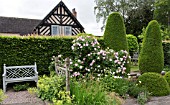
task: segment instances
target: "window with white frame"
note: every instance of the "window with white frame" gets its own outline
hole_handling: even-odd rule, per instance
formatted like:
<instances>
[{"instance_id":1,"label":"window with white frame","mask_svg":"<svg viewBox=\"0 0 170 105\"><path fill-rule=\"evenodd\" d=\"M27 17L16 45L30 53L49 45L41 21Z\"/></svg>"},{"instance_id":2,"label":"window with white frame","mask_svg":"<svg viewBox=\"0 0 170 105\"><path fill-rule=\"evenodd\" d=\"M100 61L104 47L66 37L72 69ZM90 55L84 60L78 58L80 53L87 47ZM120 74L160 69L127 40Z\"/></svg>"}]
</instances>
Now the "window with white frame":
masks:
<instances>
[{"instance_id":1,"label":"window with white frame","mask_svg":"<svg viewBox=\"0 0 170 105\"><path fill-rule=\"evenodd\" d=\"M64 35L72 35L72 27L70 26L64 26Z\"/></svg>"},{"instance_id":2,"label":"window with white frame","mask_svg":"<svg viewBox=\"0 0 170 105\"><path fill-rule=\"evenodd\" d=\"M60 35L60 26L58 25L51 25L51 35Z\"/></svg>"},{"instance_id":3,"label":"window with white frame","mask_svg":"<svg viewBox=\"0 0 170 105\"><path fill-rule=\"evenodd\" d=\"M51 25L51 35L72 35L72 27L70 26L63 26L55 25Z\"/></svg>"}]
</instances>

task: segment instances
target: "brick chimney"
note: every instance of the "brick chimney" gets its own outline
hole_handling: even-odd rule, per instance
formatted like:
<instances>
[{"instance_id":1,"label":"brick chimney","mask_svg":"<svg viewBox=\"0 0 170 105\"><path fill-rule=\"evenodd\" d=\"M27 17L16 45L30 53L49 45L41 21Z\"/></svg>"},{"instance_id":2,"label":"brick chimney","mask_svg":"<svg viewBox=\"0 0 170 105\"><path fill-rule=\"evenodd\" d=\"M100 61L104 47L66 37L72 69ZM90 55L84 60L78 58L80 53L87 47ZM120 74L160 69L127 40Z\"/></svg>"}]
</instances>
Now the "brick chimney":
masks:
<instances>
[{"instance_id":1,"label":"brick chimney","mask_svg":"<svg viewBox=\"0 0 170 105\"><path fill-rule=\"evenodd\" d=\"M72 10L72 14L73 14L76 19L77 17L77 13L74 7Z\"/></svg>"}]
</instances>

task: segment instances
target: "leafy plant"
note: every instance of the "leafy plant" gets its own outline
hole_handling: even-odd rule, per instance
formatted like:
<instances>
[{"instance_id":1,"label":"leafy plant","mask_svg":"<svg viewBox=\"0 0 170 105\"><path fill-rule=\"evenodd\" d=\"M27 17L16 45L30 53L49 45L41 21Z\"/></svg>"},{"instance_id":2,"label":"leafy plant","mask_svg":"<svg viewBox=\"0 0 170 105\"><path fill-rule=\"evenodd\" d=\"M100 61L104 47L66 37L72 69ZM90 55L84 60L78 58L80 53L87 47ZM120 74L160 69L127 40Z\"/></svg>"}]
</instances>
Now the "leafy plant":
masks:
<instances>
[{"instance_id":1,"label":"leafy plant","mask_svg":"<svg viewBox=\"0 0 170 105\"><path fill-rule=\"evenodd\" d=\"M104 78L103 77L102 83L105 90L106 91L118 93L120 96L126 97L126 95L128 91L129 82L127 80L120 78L116 78L112 76L108 76Z\"/></svg>"},{"instance_id":2,"label":"leafy plant","mask_svg":"<svg viewBox=\"0 0 170 105\"><path fill-rule=\"evenodd\" d=\"M36 91L38 96L39 97L43 100L47 100L52 102L55 104L53 105L64 104L70 104L71 102L70 93L68 92L66 92L65 87L65 81L64 81L65 79L63 77L59 76L54 76L46 77L48 76L44 76L39 79L37 87L38 87Z\"/></svg>"},{"instance_id":3,"label":"leafy plant","mask_svg":"<svg viewBox=\"0 0 170 105\"><path fill-rule=\"evenodd\" d=\"M118 103L121 103L119 99L117 97L110 94L108 94L105 92L100 84L100 81L96 81L92 80L87 81L81 80L83 81L72 81L71 84L71 94L73 98L74 96L73 103L73 104L78 105L105 105L103 104L108 105L113 105L114 102L114 105L121 105ZM112 96L114 97L109 97Z\"/></svg>"},{"instance_id":4,"label":"leafy plant","mask_svg":"<svg viewBox=\"0 0 170 105\"><path fill-rule=\"evenodd\" d=\"M27 90L29 87L29 83L25 83L27 84L15 84L13 87L14 90L16 91Z\"/></svg>"},{"instance_id":5,"label":"leafy plant","mask_svg":"<svg viewBox=\"0 0 170 105\"><path fill-rule=\"evenodd\" d=\"M161 34L158 22L155 20L154 20L150 22L147 27L146 30L145 36L144 36L142 49L139 56L139 69L140 69L142 73L149 72L154 72L161 73L162 69L163 71L164 63L163 49L162 45Z\"/></svg>"},{"instance_id":6,"label":"leafy plant","mask_svg":"<svg viewBox=\"0 0 170 105\"><path fill-rule=\"evenodd\" d=\"M94 84L87 82L82 83L78 82L73 82L75 83L71 84L71 93L74 97L74 102L78 105L92 105L96 103L106 103L105 97L105 93L101 91L101 89L97 83L93 82ZM95 86L96 85L98 86Z\"/></svg>"},{"instance_id":7,"label":"leafy plant","mask_svg":"<svg viewBox=\"0 0 170 105\"><path fill-rule=\"evenodd\" d=\"M37 95L37 91L38 93L37 88L33 87L31 88L29 88L27 89L30 94Z\"/></svg>"},{"instance_id":8,"label":"leafy plant","mask_svg":"<svg viewBox=\"0 0 170 105\"><path fill-rule=\"evenodd\" d=\"M129 95L135 98L137 98L140 93L147 91L146 87L143 86L142 88L140 85L140 83L133 82L129 82L128 93Z\"/></svg>"},{"instance_id":9,"label":"leafy plant","mask_svg":"<svg viewBox=\"0 0 170 105\"><path fill-rule=\"evenodd\" d=\"M0 91L0 103L7 97L3 92L1 88Z\"/></svg>"},{"instance_id":10,"label":"leafy plant","mask_svg":"<svg viewBox=\"0 0 170 105\"><path fill-rule=\"evenodd\" d=\"M164 77L168 83L170 87L170 71L169 71L165 73Z\"/></svg>"},{"instance_id":11,"label":"leafy plant","mask_svg":"<svg viewBox=\"0 0 170 105\"><path fill-rule=\"evenodd\" d=\"M149 97L149 92L147 91L143 91L145 92L142 92L138 95L137 100L138 104L142 105L146 105L144 104L148 101Z\"/></svg>"},{"instance_id":12,"label":"leafy plant","mask_svg":"<svg viewBox=\"0 0 170 105\"><path fill-rule=\"evenodd\" d=\"M168 72L170 71L170 66L167 65L166 67L165 65L163 71Z\"/></svg>"}]
</instances>

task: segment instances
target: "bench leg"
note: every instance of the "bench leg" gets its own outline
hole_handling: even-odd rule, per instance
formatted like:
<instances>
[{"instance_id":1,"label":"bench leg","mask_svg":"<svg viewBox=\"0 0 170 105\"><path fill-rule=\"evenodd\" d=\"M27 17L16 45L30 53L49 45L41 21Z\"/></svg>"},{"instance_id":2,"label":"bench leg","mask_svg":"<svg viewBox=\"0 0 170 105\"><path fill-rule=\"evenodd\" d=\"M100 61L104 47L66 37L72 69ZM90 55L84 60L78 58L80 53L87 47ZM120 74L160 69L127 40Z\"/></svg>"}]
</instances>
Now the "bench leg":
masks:
<instances>
[{"instance_id":1,"label":"bench leg","mask_svg":"<svg viewBox=\"0 0 170 105\"><path fill-rule=\"evenodd\" d=\"M6 91L6 87L7 83L6 85L4 78L3 80L3 90L4 94Z\"/></svg>"},{"instance_id":2,"label":"bench leg","mask_svg":"<svg viewBox=\"0 0 170 105\"><path fill-rule=\"evenodd\" d=\"M36 86L37 88L38 81L38 77L35 81L36 82Z\"/></svg>"}]
</instances>

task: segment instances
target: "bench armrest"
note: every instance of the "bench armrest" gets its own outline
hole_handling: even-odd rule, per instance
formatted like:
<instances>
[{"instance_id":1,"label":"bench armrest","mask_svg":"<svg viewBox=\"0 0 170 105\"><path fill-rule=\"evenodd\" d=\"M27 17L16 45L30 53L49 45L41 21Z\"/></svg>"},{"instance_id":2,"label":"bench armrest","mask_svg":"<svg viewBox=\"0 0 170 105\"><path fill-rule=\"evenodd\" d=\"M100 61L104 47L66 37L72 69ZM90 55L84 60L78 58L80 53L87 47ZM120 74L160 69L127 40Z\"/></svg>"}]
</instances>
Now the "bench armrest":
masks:
<instances>
[{"instance_id":1,"label":"bench armrest","mask_svg":"<svg viewBox=\"0 0 170 105\"><path fill-rule=\"evenodd\" d=\"M2 76L5 77L6 75L6 64L4 64L3 68L4 72Z\"/></svg>"},{"instance_id":2,"label":"bench armrest","mask_svg":"<svg viewBox=\"0 0 170 105\"><path fill-rule=\"evenodd\" d=\"M38 73L39 72L35 71L35 74L38 75Z\"/></svg>"},{"instance_id":3,"label":"bench armrest","mask_svg":"<svg viewBox=\"0 0 170 105\"><path fill-rule=\"evenodd\" d=\"M6 75L6 73L2 74L3 77L7 76Z\"/></svg>"}]
</instances>

